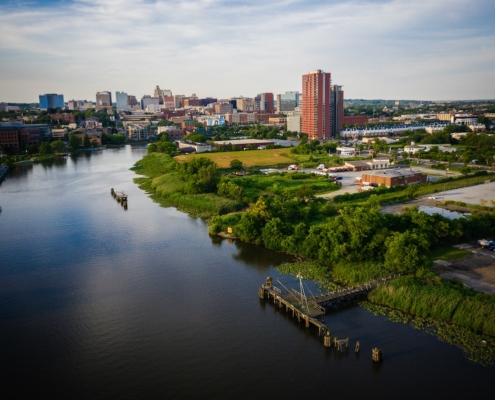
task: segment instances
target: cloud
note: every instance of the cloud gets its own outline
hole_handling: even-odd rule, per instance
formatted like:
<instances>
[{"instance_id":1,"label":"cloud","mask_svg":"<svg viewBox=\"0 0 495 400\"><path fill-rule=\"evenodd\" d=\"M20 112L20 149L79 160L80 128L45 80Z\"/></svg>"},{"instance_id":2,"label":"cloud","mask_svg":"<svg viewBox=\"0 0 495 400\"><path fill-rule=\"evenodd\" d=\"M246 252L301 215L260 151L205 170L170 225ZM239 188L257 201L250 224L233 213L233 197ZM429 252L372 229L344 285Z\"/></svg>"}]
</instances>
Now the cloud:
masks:
<instances>
[{"instance_id":1,"label":"cloud","mask_svg":"<svg viewBox=\"0 0 495 400\"><path fill-rule=\"evenodd\" d=\"M201 96L228 97L241 94L251 96L263 91L280 92L300 89L301 74L316 68L331 72L334 83L345 85L346 97L381 98L492 98L495 87L495 72L488 67L495 64L495 30L489 15L490 3L486 0L479 0L474 7L466 0L408 1L401 0L357 1L319 1L285 0L266 1L182 0L75 0L38 4L18 2L0 6L0 56L8 61L0 65L0 91L3 101L36 101L38 93L61 92L68 98L93 98L97 90L124 90L139 97L150 92L156 84L182 94L196 93ZM458 86L450 83L461 78L467 83Z\"/></svg>"}]
</instances>

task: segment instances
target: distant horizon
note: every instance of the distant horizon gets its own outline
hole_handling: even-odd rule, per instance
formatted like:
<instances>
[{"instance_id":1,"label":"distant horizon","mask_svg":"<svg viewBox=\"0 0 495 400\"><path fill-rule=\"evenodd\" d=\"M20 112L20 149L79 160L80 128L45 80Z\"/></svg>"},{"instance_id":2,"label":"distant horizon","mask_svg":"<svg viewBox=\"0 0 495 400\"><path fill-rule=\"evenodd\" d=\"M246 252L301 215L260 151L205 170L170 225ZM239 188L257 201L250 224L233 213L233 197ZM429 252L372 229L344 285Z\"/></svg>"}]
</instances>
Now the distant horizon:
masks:
<instances>
[{"instance_id":1,"label":"distant horizon","mask_svg":"<svg viewBox=\"0 0 495 400\"><path fill-rule=\"evenodd\" d=\"M302 75L317 68L331 73L332 84L342 85L346 98L412 99L438 101L445 99L489 99L495 95L495 27L493 23L492 0L479 0L473 3L468 0L418 0L414 2L403 0L276 0L270 2L256 0L231 2L222 0L0 0L0 99L11 102L36 102L39 94L62 93L68 99L95 99L95 92L103 90L124 91L139 98L145 94L151 94L156 84L177 94L229 98L235 94L251 97L264 92L277 94L292 90L301 91Z\"/></svg>"},{"instance_id":2,"label":"distant horizon","mask_svg":"<svg viewBox=\"0 0 495 400\"><path fill-rule=\"evenodd\" d=\"M439 99L441 100L423 99L400 99L364 98L344 98L344 101L375 101L392 102L396 101L405 102L441 102L445 103L466 102L473 102L494 101L495 103L495 98L489 99L461 99L447 100ZM30 102L22 101L18 101L16 102L12 101L0 100L0 103L4 103L13 105L18 104L26 104L28 105L39 104L39 101ZM55 93L64 95L64 102L66 103L71 100L78 101L86 101L96 103L95 100L80 98L73 98L66 100L64 93ZM205 98L216 98L213 96L209 95L204 97L196 96L200 99ZM227 99L234 99L239 97L224 98ZM117 104L114 100L111 104ZM139 102L141 98L136 98ZM274 95L282 93L273 93ZM128 93L129 96L133 94ZM251 97L252 99L255 95Z\"/></svg>"}]
</instances>

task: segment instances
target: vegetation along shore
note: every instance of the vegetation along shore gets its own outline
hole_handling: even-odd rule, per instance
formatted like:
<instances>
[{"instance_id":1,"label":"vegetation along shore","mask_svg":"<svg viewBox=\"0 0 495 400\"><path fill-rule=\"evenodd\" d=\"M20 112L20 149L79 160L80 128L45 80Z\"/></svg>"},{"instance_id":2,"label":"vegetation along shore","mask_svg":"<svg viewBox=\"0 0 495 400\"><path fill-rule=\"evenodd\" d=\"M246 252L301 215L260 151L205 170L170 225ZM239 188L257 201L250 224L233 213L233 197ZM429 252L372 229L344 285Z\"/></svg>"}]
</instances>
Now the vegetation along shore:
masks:
<instances>
[{"instance_id":1,"label":"vegetation along shore","mask_svg":"<svg viewBox=\"0 0 495 400\"><path fill-rule=\"evenodd\" d=\"M380 187L372 194L368 192L340 195L329 201L314 195L340 189L337 184L315 174L276 172L264 175L246 157L242 162L235 158L235 153L218 153L225 167L227 156L231 159L227 168L217 167L214 156L185 158L178 162L166 143L161 149L155 145L132 169L142 176L134 180L157 201L166 206L174 206L193 215L209 218L209 230L211 234L229 233L241 240L297 256L302 262L282 266L278 269L284 273L301 273L307 278L317 281L327 290L341 285L358 284L395 273L405 275L369 293L369 301L422 318L427 318L481 334L495 336L495 296L476 292L455 281L442 280L430 267L438 254L451 252L453 244L495 235L495 212L486 206L482 213L473 208L471 215L457 219L448 219L439 214L428 215L415 207L406 208L401 214L381 213L381 205L411 200L419 196L455 187L476 185L494 179L492 175L482 172L414 186ZM277 150L280 155L291 158L290 150Z\"/></svg>"}]
</instances>

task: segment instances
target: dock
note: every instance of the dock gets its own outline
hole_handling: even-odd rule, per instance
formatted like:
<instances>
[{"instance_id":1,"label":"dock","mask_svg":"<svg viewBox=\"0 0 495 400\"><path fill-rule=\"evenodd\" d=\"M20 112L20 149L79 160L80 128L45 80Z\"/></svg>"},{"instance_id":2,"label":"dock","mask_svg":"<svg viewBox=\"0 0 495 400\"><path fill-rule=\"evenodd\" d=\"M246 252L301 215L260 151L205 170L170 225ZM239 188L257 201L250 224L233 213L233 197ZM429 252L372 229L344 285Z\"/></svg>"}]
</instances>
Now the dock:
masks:
<instances>
[{"instance_id":1,"label":"dock","mask_svg":"<svg viewBox=\"0 0 495 400\"><path fill-rule=\"evenodd\" d=\"M111 194L117 201L119 203L125 208L123 209L127 209L127 202L128 196L122 191L123 192L118 192L113 189L115 188L111 188Z\"/></svg>"},{"instance_id":2,"label":"dock","mask_svg":"<svg viewBox=\"0 0 495 400\"><path fill-rule=\"evenodd\" d=\"M298 319L298 321L304 320L306 328L309 328L311 324L317 327L319 336L325 336L325 343L330 340L330 329L319 319L323 319L328 308L332 306L350 303L355 300L366 296L369 291L384 283L397 278L400 275L393 275L388 277L372 281L368 283L335 291L330 291L316 296L308 297L305 295L302 283L302 277L297 276L300 280L300 291L286 288L279 282L283 289L279 288L274 285L271 277L267 277L265 284L259 289L259 296L263 299L273 299L274 304L281 309L285 308L286 312L292 312L292 316Z\"/></svg>"}]
</instances>

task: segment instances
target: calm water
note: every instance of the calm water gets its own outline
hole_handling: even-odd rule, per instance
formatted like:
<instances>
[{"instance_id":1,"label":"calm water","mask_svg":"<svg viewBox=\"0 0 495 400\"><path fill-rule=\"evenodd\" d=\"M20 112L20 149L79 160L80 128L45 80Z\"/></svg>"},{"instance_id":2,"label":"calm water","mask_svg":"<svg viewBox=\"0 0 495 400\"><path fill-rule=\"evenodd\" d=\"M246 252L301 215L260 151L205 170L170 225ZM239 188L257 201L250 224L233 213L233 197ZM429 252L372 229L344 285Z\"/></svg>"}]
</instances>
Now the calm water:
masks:
<instances>
[{"instance_id":1,"label":"calm water","mask_svg":"<svg viewBox=\"0 0 495 400\"><path fill-rule=\"evenodd\" d=\"M3 371L0 377L2 392L45 394L58 398L125 399L250 399L269 396L287 399L317 397L351 399L361 397L388 399L490 398L495 369L477 366L465 359L461 350L407 325L395 324L355 307L327 316L326 321L334 336L351 338L351 352L340 355L325 348L313 329L306 330L288 315L257 298L257 290L268 274L279 278L273 268L290 258L262 248L209 236L204 223L170 208L165 209L152 202L132 181L135 174L128 169L145 154L145 148L127 148L104 151L56 162L50 165L27 165L12 172L0 186L0 321L0 353ZM129 193L129 208L126 212L110 195L111 187ZM383 349L385 361L378 367L371 362L371 349L374 345ZM352 350L357 339L361 341L361 353L357 357ZM293 282L291 278L283 277L285 283Z\"/></svg>"}]
</instances>

